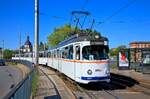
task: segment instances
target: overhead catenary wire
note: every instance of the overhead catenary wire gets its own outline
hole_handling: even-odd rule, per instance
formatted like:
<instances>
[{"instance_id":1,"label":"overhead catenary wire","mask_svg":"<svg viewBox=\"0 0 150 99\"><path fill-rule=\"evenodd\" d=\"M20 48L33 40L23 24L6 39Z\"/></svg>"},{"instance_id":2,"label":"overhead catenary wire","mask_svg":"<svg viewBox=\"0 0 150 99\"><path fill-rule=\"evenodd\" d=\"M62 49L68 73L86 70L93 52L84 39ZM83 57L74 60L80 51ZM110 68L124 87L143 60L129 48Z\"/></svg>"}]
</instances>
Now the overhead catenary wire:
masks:
<instances>
[{"instance_id":1,"label":"overhead catenary wire","mask_svg":"<svg viewBox=\"0 0 150 99\"><path fill-rule=\"evenodd\" d=\"M81 6L81 10L84 10L85 7L89 1L90 0L85 0L84 4Z\"/></svg>"},{"instance_id":2,"label":"overhead catenary wire","mask_svg":"<svg viewBox=\"0 0 150 99\"><path fill-rule=\"evenodd\" d=\"M100 23L104 23L108 21L115 16L125 9L127 8L134 3L135 3L136 0L133 0L127 3L119 9L117 10L109 16L103 21Z\"/></svg>"}]
</instances>

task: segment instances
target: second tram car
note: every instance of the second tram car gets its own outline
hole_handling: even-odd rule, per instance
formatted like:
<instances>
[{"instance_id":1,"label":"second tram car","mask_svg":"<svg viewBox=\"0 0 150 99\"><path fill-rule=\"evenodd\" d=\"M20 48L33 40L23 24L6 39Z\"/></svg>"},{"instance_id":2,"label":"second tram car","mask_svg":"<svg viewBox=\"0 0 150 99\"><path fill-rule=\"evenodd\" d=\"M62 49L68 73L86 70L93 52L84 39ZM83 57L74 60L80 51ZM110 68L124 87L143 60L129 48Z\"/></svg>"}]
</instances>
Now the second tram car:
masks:
<instances>
[{"instance_id":1,"label":"second tram car","mask_svg":"<svg viewBox=\"0 0 150 99\"><path fill-rule=\"evenodd\" d=\"M39 64L43 64L55 69L59 71L67 76L77 82L86 84L91 82L95 82L104 81L109 82L110 80L110 74L108 62L109 62L108 53L109 52L108 39L99 35L94 34L96 35L91 36L83 34L77 34L60 43L56 46L52 48L51 48L47 51L43 51L39 52ZM29 60L33 62L33 58ZM12 58L15 59L17 58Z\"/></svg>"}]
</instances>

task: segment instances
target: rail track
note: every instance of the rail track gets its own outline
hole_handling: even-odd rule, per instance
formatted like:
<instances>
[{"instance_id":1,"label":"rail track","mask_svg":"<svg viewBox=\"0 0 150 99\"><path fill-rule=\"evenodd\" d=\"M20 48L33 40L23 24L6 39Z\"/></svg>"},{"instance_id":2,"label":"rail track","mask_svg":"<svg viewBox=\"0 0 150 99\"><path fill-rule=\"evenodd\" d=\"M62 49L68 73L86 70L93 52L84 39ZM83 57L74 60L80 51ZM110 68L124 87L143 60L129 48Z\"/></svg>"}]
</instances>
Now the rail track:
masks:
<instances>
[{"instance_id":1,"label":"rail track","mask_svg":"<svg viewBox=\"0 0 150 99\"><path fill-rule=\"evenodd\" d=\"M78 99L102 99L100 98L105 99L121 99L121 96L117 94L115 90L120 89L122 89L130 93L130 92L132 93L133 92L142 93L146 95L150 96L149 89L150 91L150 88L148 87L150 84L144 83L146 85L144 85L140 82L136 82L136 80L134 81L133 79L133 81L128 78L129 77L125 78L115 77L113 76L110 83L102 83L100 82L86 85L77 83L75 82L70 79L67 80L71 83L75 83L73 84L79 89L81 93L83 93L82 95L78 96L75 97ZM118 88L116 88L116 86L121 86ZM47 67L46 67L44 68L51 69ZM45 72L44 74L46 75ZM58 90L57 92L59 93ZM102 95L105 94L104 96ZM74 95L76 95L75 93Z\"/></svg>"},{"instance_id":2,"label":"rail track","mask_svg":"<svg viewBox=\"0 0 150 99\"><path fill-rule=\"evenodd\" d=\"M132 92L142 93L146 95L150 96L150 91L149 87L147 87L150 84L145 83L143 83L148 85L146 86L144 85L144 86L140 83L129 81L126 79L114 77L112 79L111 77L111 82L109 83L97 83L98 85L96 86L97 88L98 89L93 91L93 90L86 89L78 84L77 85L80 90L85 93L90 97L88 98L94 99L98 99L105 98L103 99L107 98L106 99L108 98L101 96L103 97L99 97L98 94L105 93L110 96L108 97L111 99L121 99L121 96L120 96L114 92L112 90L116 89L113 87L118 86L122 86L119 88L123 87L121 88L124 89L128 92L131 93L129 92L133 93Z\"/></svg>"},{"instance_id":3,"label":"rail track","mask_svg":"<svg viewBox=\"0 0 150 99\"><path fill-rule=\"evenodd\" d=\"M110 99L121 99L119 97L112 92L108 90L106 90L100 86L96 86L99 87L97 88L101 90L97 90L95 91L86 89L82 87L78 84L77 85L80 90L81 91L85 93L88 97L88 98L93 99L101 99L102 97L102 99L106 97L100 96L97 94L103 93L104 95L104 93L108 95ZM108 86L107 83L106 85ZM103 86L104 86L104 85L103 84Z\"/></svg>"}]
</instances>

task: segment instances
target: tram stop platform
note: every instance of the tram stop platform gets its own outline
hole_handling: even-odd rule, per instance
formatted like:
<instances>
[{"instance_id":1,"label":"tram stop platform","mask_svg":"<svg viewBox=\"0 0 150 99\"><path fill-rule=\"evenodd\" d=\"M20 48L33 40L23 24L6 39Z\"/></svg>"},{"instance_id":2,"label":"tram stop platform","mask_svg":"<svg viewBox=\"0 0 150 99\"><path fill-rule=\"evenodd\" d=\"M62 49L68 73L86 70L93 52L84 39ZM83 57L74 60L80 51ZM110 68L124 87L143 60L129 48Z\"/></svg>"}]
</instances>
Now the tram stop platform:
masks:
<instances>
[{"instance_id":1,"label":"tram stop platform","mask_svg":"<svg viewBox=\"0 0 150 99\"><path fill-rule=\"evenodd\" d=\"M76 98L72 92L66 85L62 80L56 73L56 72L53 71L45 67L41 66L39 66L39 71L40 75L39 80L37 92L34 98L35 99L74 99Z\"/></svg>"},{"instance_id":2,"label":"tram stop platform","mask_svg":"<svg viewBox=\"0 0 150 99\"><path fill-rule=\"evenodd\" d=\"M124 70L114 69L110 69L110 72L113 74L121 75L125 76L130 77L139 82L140 83L144 84L145 83L150 85L150 74L144 74L140 72L136 72L135 70Z\"/></svg>"}]
</instances>

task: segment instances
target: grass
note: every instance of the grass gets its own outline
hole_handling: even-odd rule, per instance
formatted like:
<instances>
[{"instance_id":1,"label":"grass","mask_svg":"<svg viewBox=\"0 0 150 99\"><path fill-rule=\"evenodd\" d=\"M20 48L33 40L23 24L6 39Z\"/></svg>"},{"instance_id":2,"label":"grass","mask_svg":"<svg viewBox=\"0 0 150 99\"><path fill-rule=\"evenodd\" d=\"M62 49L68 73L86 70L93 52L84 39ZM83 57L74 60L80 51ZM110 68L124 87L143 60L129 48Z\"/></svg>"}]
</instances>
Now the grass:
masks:
<instances>
[{"instance_id":1,"label":"grass","mask_svg":"<svg viewBox=\"0 0 150 99\"><path fill-rule=\"evenodd\" d=\"M112 64L110 64L110 68L114 69L117 68L118 68L117 65L117 61Z\"/></svg>"},{"instance_id":2,"label":"grass","mask_svg":"<svg viewBox=\"0 0 150 99\"><path fill-rule=\"evenodd\" d=\"M19 63L15 62L6 62L6 65L17 65Z\"/></svg>"},{"instance_id":3,"label":"grass","mask_svg":"<svg viewBox=\"0 0 150 99\"><path fill-rule=\"evenodd\" d=\"M39 72L37 68L36 68L33 75L32 84L32 97L34 97L36 95L38 87L39 76Z\"/></svg>"}]
</instances>

